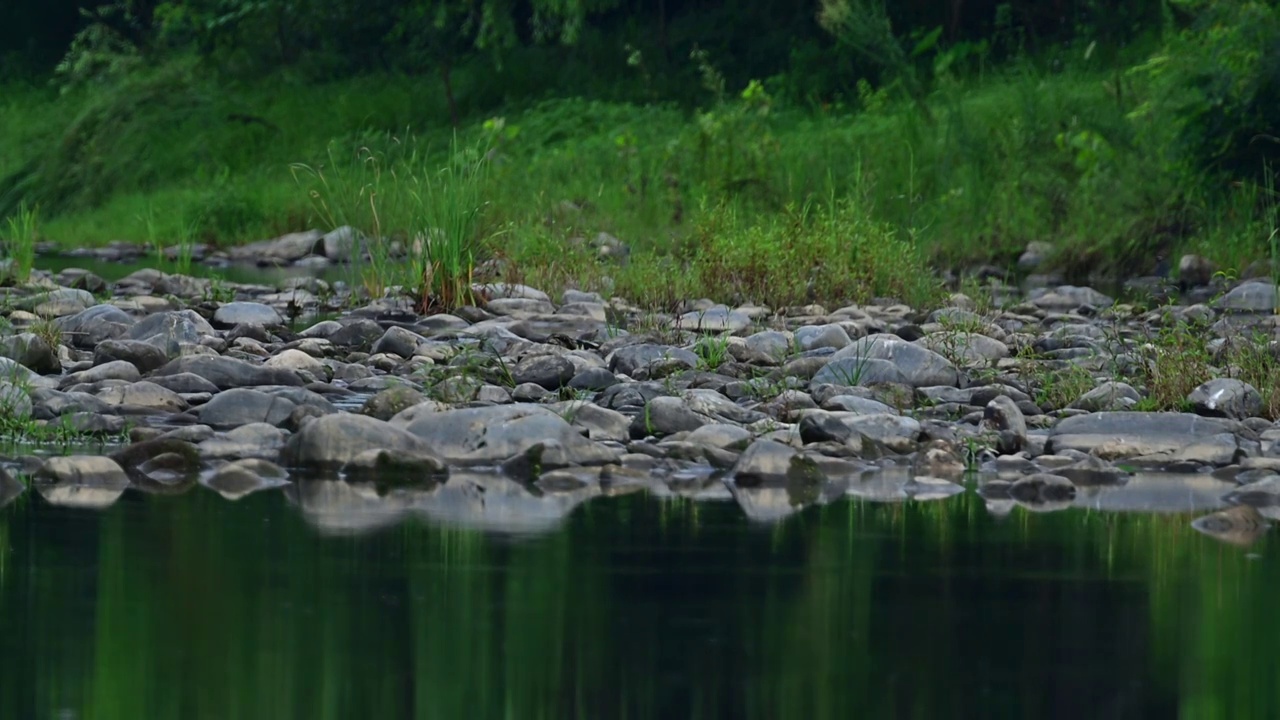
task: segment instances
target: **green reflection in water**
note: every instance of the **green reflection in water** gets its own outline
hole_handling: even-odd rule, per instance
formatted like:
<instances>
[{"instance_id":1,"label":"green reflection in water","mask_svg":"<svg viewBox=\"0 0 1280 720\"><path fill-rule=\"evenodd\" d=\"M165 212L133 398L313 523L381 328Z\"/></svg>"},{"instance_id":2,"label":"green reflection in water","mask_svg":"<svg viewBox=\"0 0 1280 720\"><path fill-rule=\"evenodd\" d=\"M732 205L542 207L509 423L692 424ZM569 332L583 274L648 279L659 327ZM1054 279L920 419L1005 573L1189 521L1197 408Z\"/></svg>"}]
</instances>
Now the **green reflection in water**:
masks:
<instances>
[{"instance_id":1,"label":"green reflection in water","mask_svg":"<svg viewBox=\"0 0 1280 720\"><path fill-rule=\"evenodd\" d=\"M534 718L1165 717L1214 718L1277 717L1280 695L1272 652L1280 571L1268 537L1247 551L1195 534L1186 517L1071 511L992 518L973 494L935 503L894 505L842 503L807 511L778 526L753 526L731 503L663 503L639 496L592 501L555 532L535 538L512 538L409 522L362 538L321 536L279 495L257 495L232 504L203 491L172 499L131 494L102 514L56 508L29 494L0 514L0 718Z\"/></svg>"}]
</instances>

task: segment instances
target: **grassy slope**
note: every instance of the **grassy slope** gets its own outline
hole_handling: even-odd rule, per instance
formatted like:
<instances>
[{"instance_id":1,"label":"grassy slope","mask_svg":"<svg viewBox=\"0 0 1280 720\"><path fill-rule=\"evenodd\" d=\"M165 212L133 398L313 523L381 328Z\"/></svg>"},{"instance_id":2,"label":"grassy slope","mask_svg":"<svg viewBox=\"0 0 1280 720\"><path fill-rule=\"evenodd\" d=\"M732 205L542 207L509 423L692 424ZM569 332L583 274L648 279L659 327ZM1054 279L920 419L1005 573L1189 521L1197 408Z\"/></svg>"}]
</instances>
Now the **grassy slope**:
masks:
<instances>
[{"instance_id":1,"label":"grassy slope","mask_svg":"<svg viewBox=\"0 0 1280 720\"><path fill-rule=\"evenodd\" d=\"M519 132L503 141L486 186L491 219L503 224L503 253L542 273L579 276L584 268L568 268L561 240L610 232L633 246L633 259L674 252L686 259L713 231L738 233L765 226L765 242L786 240L787 209L842 198L864 230L909 240L939 261L1010 264L1029 240L1048 240L1065 249L1065 257L1151 270L1159 256L1194 248L1236 267L1265 254L1260 229L1234 217L1231 199L1196 202L1166 161L1159 119L1138 121L1126 116L1142 99L1142 88L1127 84L1116 94L1111 73L1084 69L1052 74L1021 66L978 81L943 81L930 100L937 122L930 125L912 106L883 97L865 98L868 110L813 112L771 107L767 115L732 97L703 118L674 108L576 100L521 103L504 120ZM72 189L91 188L44 224L45 236L68 245L175 238L193 227L206 239L232 244L322 223L291 165L337 166L362 147L389 153L410 136L442 163L450 148L493 140L477 114L457 133L447 125L438 86L432 80L381 76L317 85L278 81L235 87L184 86L138 119L86 141L60 129L93 101L19 89L0 94L0 175L54 147L78 143L100 170ZM492 77L461 77L464 104L468 86L492 81ZM749 252L751 241L720 243L727 252ZM564 214L565 199L586 209ZM726 202L734 221L723 223Z\"/></svg>"}]
</instances>

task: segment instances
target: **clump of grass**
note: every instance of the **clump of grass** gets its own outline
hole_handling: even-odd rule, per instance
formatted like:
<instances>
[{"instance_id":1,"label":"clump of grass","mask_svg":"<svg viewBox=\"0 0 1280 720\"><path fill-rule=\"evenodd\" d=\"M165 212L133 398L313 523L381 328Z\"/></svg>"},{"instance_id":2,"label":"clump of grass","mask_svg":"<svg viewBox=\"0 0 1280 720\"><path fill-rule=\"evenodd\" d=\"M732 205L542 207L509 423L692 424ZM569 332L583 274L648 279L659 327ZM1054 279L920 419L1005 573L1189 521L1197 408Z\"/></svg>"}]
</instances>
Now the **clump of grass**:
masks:
<instances>
[{"instance_id":1,"label":"clump of grass","mask_svg":"<svg viewBox=\"0 0 1280 720\"><path fill-rule=\"evenodd\" d=\"M1190 393L1212 377L1211 359L1207 344L1210 334L1204 323L1179 320L1175 322L1166 318L1166 322L1147 337L1146 341L1140 348L1143 358L1140 368L1140 381L1147 390L1146 405L1153 410L1184 410L1188 408L1187 398Z\"/></svg>"},{"instance_id":2,"label":"clump of grass","mask_svg":"<svg viewBox=\"0 0 1280 720\"><path fill-rule=\"evenodd\" d=\"M703 336L694 344L693 352L698 356L700 365L706 369L713 371L720 367L728 358L729 339L727 335Z\"/></svg>"},{"instance_id":3,"label":"clump of grass","mask_svg":"<svg viewBox=\"0 0 1280 720\"><path fill-rule=\"evenodd\" d=\"M747 216L730 203L721 203L708 211L684 251L662 260L666 267L635 261L618 272L619 292L644 305L660 305L709 293L717 300L736 303L753 302L781 306L822 302L831 304L864 303L879 297L893 298L920 308L935 306L941 300L941 286L918 247L885 224L873 220L857 202L848 199L820 207L812 203L790 207L779 215Z\"/></svg>"},{"instance_id":4,"label":"clump of grass","mask_svg":"<svg viewBox=\"0 0 1280 720\"><path fill-rule=\"evenodd\" d=\"M475 302L472 284L475 268L487 252L484 222L487 163L484 152L476 148L460 148L455 142L443 162L410 136L403 138L387 135L362 145L353 157L345 157L336 145L331 145L327 166L293 165L295 179L305 188L317 214L330 229L348 224L366 233L368 261L361 264L363 283L371 295L380 296L395 286L413 295L420 311L446 310Z\"/></svg>"},{"instance_id":5,"label":"clump of grass","mask_svg":"<svg viewBox=\"0 0 1280 720\"><path fill-rule=\"evenodd\" d=\"M7 231L3 242L4 256L9 265L6 275L15 282L22 283L28 280L35 261L35 247L39 234L39 217L38 208L21 204L13 216L6 219Z\"/></svg>"}]
</instances>

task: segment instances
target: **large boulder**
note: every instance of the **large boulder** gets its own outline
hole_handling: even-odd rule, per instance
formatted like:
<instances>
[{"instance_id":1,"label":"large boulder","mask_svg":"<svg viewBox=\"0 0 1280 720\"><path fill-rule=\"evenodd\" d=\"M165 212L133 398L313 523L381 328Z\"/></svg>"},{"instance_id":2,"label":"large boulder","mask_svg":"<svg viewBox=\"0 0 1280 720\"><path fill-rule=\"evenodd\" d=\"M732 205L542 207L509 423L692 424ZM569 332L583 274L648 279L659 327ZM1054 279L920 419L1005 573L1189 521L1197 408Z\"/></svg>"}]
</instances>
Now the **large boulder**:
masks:
<instances>
[{"instance_id":1,"label":"large boulder","mask_svg":"<svg viewBox=\"0 0 1280 720\"><path fill-rule=\"evenodd\" d=\"M337 413L317 418L305 424L287 443L283 456L287 464L335 469L351 461L368 450L383 450L408 456L425 461L434 460L435 472L441 475L447 471L436 446L420 437L383 421L368 416L345 413Z\"/></svg>"},{"instance_id":2,"label":"large boulder","mask_svg":"<svg viewBox=\"0 0 1280 720\"><path fill-rule=\"evenodd\" d=\"M957 386L959 377L956 367L943 356L921 345L906 341L895 335L882 333L864 337L831 355L831 363L846 359L861 361L868 359L886 360L893 363L905 378L906 383L914 387L937 386Z\"/></svg>"},{"instance_id":3,"label":"large boulder","mask_svg":"<svg viewBox=\"0 0 1280 720\"><path fill-rule=\"evenodd\" d=\"M1202 384L1189 394L1187 400L1197 414L1214 417L1222 417L1240 420L1261 415L1263 410L1263 400L1257 389L1242 380L1230 378L1216 378Z\"/></svg>"},{"instance_id":4,"label":"large boulder","mask_svg":"<svg viewBox=\"0 0 1280 720\"><path fill-rule=\"evenodd\" d=\"M507 405L459 409L422 415L407 425L405 429L422 440L448 462L473 465L494 465L523 454L538 443L544 446L541 456L542 467L546 469L576 465L597 465L616 462L621 454L620 450L601 445L586 438L560 416L543 406L527 404Z\"/></svg>"},{"instance_id":5,"label":"large boulder","mask_svg":"<svg viewBox=\"0 0 1280 720\"><path fill-rule=\"evenodd\" d=\"M1069 449L1089 453L1108 460L1140 458L1163 459L1169 462L1186 461L1217 465L1225 465L1235 461L1241 450L1234 432L1239 425L1228 420L1202 417L1194 414L1179 413L1101 412L1062 419L1052 430L1045 451L1053 455Z\"/></svg>"},{"instance_id":6,"label":"large boulder","mask_svg":"<svg viewBox=\"0 0 1280 720\"><path fill-rule=\"evenodd\" d=\"M201 422L216 429L232 428L251 423L263 422L275 426L281 425L290 415L298 405L286 398L247 388L234 388L216 395L204 405L199 408L199 417Z\"/></svg>"}]
</instances>

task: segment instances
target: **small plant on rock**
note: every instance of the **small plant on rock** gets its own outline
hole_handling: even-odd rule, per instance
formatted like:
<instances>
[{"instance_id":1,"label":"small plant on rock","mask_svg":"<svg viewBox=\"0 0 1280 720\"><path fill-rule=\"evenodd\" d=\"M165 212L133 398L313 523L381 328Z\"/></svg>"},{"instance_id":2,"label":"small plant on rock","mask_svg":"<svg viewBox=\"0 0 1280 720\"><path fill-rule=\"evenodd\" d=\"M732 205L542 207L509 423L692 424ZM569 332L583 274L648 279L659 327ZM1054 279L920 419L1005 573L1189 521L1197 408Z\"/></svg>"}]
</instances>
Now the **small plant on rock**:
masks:
<instances>
[{"instance_id":1,"label":"small plant on rock","mask_svg":"<svg viewBox=\"0 0 1280 720\"><path fill-rule=\"evenodd\" d=\"M729 339L727 335L718 335L714 336L704 336L695 343L693 350L698 357L700 365L706 369L714 371L722 365L728 358Z\"/></svg>"}]
</instances>

